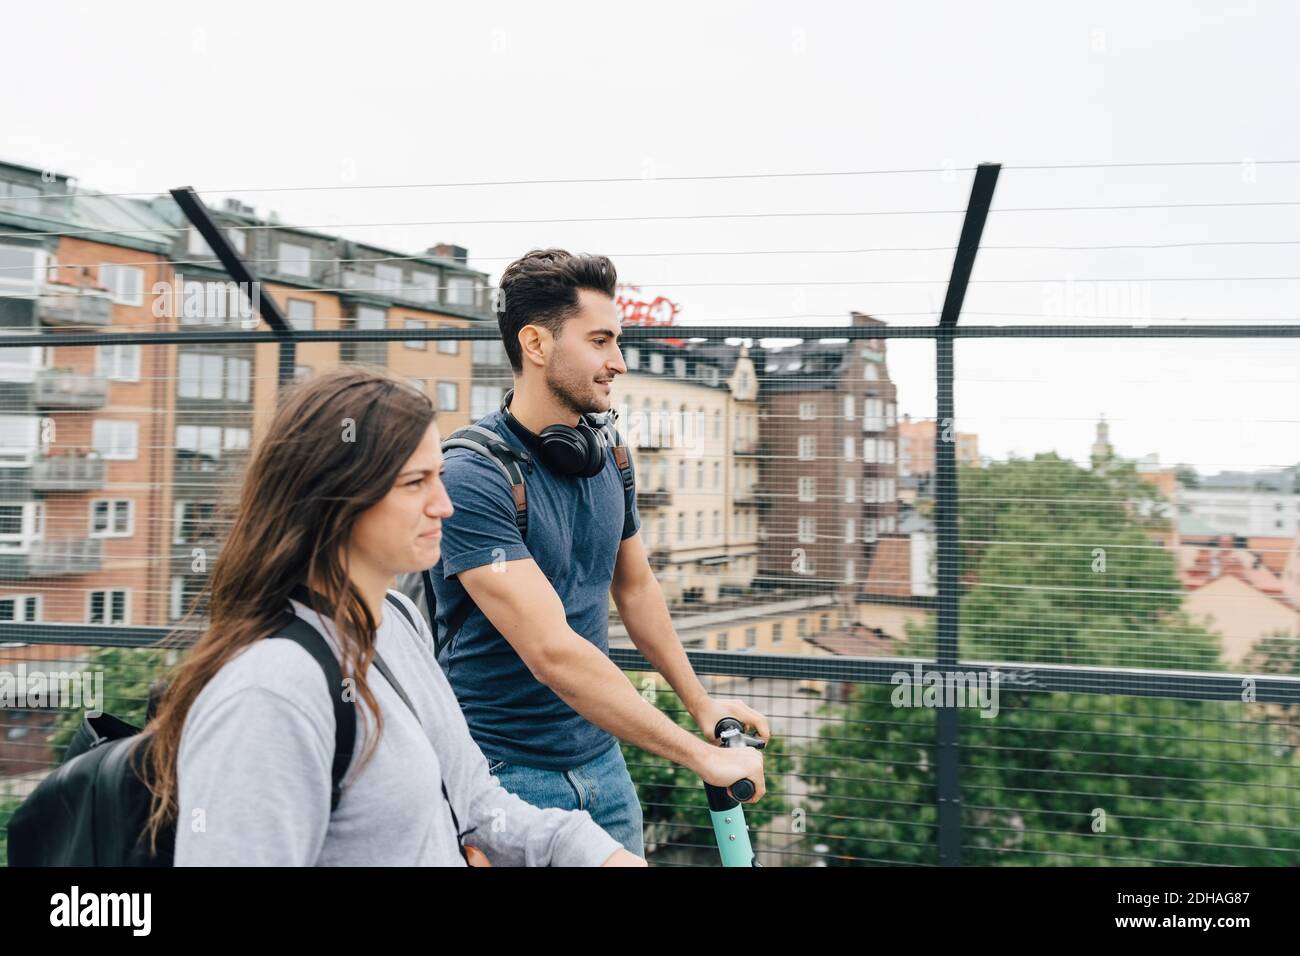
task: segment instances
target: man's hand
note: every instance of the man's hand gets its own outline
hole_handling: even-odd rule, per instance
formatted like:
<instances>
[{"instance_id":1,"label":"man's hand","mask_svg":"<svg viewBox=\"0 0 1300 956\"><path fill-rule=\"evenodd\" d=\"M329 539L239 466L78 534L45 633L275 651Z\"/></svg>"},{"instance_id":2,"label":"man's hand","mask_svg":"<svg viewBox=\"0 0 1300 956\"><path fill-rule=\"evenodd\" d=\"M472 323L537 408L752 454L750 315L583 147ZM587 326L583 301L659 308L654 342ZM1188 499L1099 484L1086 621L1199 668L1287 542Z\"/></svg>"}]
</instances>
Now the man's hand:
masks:
<instances>
[{"instance_id":1,"label":"man's hand","mask_svg":"<svg viewBox=\"0 0 1300 956\"><path fill-rule=\"evenodd\" d=\"M717 739L714 735L714 728L723 717L732 717L744 723L746 732L753 732L766 742L770 740L770 728L766 718L739 699L716 699L709 697L691 710L692 716L704 737L712 743L717 743Z\"/></svg>"},{"instance_id":2,"label":"man's hand","mask_svg":"<svg viewBox=\"0 0 1300 956\"><path fill-rule=\"evenodd\" d=\"M604 867L644 867L648 866L646 860L631 853L625 849L621 847L613 854L600 866Z\"/></svg>"},{"instance_id":3,"label":"man's hand","mask_svg":"<svg viewBox=\"0 0 1300 956\"><path fill-rule=\"evenodd\" d=\"M765 793L765 781L761 751L751 747L728 748L715 746L707 749L700 765L692 769L707 783L719 787L728 788L742 779L748 778L755 786L755 794L746 803L756 803Z\"/></svg>"}]
</instances>

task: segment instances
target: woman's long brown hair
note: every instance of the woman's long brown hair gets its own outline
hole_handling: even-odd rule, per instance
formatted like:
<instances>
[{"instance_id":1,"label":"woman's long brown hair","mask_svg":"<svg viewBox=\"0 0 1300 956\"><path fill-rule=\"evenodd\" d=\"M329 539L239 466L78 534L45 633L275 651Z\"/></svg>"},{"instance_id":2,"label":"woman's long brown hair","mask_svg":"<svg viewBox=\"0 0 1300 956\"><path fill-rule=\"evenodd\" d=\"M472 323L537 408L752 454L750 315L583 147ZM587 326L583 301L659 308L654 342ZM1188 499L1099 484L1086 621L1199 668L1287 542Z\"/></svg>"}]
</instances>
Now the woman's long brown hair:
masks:
<instances>
[{"instance_id":1,"label":"woman's long brown hair","mask_svg":"<svg viewBox=\"0 0 1300 956\"><path fill-rule=\"evenodd\" d=\"M177 764L183 726L195 698L224 665L245 648L277 631L284 623L290 590L309 580L334 607L333 624L340 641L342 674L352 678L360 699L374 722L359 767L370 761L383 729L382 717L366 678L374 653L376 621L349 577L345 549L358 516L385 497L435 418L433 405L425 394L384 374L345 366L290 388L249 463L236 508L209 582L182 627L206 604L207 626L172 675L154 718L146 728L142 773L153 794L147 828L151 849L156 853L160 831L178 816Z\"/></svg>"}]
</instances>

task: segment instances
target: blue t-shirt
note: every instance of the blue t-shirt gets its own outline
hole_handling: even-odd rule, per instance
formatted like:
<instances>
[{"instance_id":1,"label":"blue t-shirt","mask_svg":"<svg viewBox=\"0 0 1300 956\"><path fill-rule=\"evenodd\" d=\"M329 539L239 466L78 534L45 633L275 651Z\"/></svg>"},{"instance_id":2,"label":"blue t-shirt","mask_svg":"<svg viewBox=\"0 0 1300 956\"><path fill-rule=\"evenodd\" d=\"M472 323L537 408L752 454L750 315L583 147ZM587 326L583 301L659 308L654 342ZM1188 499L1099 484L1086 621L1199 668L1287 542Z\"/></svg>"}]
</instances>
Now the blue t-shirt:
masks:
<instances>
[{"instance_id":1,"label":"blue t-shirt","mask_svg":"<svg viewBox=\"0 0 1300 956\"><path fill-rule=\"evenodd\" d=\"M611 449L603 472L590 479L555 474L535 453L529 463L522 463L528 506L528 541L521 540L515 518L516 510L509 482L497 464L471 449L454 448L445 452L445 483L455 511L442 522L441 558L432 570L439 640L445 639L449 620L468 597L456 574L482 565L532 558L556 590L571 629L608 655L609 594L620 542L636 533L641 524L634 500L626 518L624 486ZM553 770L569 770L606 752L618 739L578 714L548 687L537 680L514 649L476 606L439 659L457 696L474 740L489 759ZM533 452L510 430L498 409L476 423L521 451Z\"/></svg>"}]
</instances>

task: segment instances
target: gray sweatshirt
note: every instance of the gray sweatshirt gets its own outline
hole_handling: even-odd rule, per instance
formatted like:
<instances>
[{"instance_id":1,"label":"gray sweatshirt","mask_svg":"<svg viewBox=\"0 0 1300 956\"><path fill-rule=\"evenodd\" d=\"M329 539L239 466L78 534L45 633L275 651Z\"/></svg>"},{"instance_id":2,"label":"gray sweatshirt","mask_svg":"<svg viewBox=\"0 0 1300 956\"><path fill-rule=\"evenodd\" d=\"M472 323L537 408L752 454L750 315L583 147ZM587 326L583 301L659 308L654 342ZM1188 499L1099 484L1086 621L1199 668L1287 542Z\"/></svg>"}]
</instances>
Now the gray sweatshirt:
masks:
<instances>
[{"instance_id":1,"label":"gray sweatshirt","mask_svg":"<svg viewBox=\"0 0 1300 956\"><path fill-rule=\"evenodd\" d=\"M336 812L330 813L331 764L334 746L334 717L326 680L317 662L294 642L278 639L258 641L227 662L197 697L182 728L175 865L380 865L463 866L452 819L439 785L443 778L463 831L473 829L464 842L484 850L493 866L595 866L605 861L621 846L584 812L536 808L506 791L488 771L486 758L474 743L450 685L435 660L428 627L408 597L400 596L420 625L418 634L396 609L385 603L376 647L418 710L419 721L373 665L368 680L384 716L384 732L370 763L359 773L355 755ZM295 601L294 612L324 633L337 657L338 647L331 623ZM373 724L359 698L355 754L359 756Z\"/></svg>"}]
</instances>

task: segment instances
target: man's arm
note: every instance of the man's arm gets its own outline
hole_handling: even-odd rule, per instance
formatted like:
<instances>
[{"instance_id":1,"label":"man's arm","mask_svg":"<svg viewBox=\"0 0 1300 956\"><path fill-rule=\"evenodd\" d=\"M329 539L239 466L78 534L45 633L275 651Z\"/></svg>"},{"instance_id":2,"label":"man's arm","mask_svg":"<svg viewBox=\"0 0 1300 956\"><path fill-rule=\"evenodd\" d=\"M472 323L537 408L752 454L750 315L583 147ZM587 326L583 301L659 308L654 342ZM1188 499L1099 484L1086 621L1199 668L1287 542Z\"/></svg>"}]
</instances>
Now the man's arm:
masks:
<instances>
[{"instance_id":1,"label":"man's arm","mask_svg":"<svg viewBox=\"0 0 1300 956\"><path fill-rule=\"evenodd\" d=\"M711 739L716 722L725 716L731 716L754 728L763 739L770 738L770 729L765 717L737 700L715 700L710 696L697 677L673 626L663 593L650 568L639 532L621 541L611 591L630 639L655 670L668 681L703 733Z\"/></svg>"},{"instance_id":2,"label":"man's arm","mask_svg":"<svg viewBox=\"0 0 1300 956\"><path fill-rule=\"evenodd\" d=\"M763 795L762 762L758 752L748 748L729 749L712 746L685 730L648 702L605 654L569 627L560 599L532 558L476 567L458 575L470 598L519 655L536 679L549 687L578 713L622 740L691 769L708 783L725 787L746 776L760 789L754 800Z\"/></svg>"}]
</instances>

